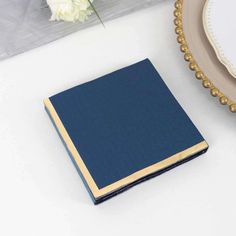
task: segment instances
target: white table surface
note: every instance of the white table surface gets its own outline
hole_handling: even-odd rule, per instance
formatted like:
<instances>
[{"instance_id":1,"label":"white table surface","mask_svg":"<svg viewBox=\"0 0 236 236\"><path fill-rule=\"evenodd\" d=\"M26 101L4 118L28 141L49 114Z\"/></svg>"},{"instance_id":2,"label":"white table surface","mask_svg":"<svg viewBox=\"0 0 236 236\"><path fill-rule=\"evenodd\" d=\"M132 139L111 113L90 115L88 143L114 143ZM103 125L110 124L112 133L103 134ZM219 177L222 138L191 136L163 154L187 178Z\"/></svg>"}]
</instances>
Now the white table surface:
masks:
<instances>
[{"instance_id":1,"label":"white table surface","mask_svg":"<svg viewBox=\"0 0 236 236\"><path fill-rule=\"evenodd\" d=\"M39 236L55 235L60 236L97 235L168 235L193 236L206 235L211 236L236 235L235 221L236 217L236 116L220 106L217 100L210 97L208 90L203 90L199 82L195 80L183 59L175 38L173 22L173 1L166 0L158 6L106 23L106 28L98 26L79 32L56 42L4 61L0 62L0 230L0 235ZM171 90L209 143L210 147L209 152L203 156L136 187L98 206L94 206L66 152L44 109L42 102L44 98L112 71L146 58L150 58Z\"/></svg>"}]
</instances>

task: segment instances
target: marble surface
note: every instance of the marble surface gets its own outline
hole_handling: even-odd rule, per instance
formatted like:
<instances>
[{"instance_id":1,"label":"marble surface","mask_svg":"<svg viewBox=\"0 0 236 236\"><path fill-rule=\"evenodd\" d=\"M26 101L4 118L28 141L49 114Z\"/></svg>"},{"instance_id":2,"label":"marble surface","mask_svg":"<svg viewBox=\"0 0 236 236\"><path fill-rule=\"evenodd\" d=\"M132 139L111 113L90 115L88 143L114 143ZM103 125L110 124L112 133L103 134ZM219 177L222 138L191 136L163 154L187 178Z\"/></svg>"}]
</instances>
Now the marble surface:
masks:
<instances>
[{"instance_id":1,"label":"marble surface","mask_svg":"<svg viewBox=\"0 0 236 236\"><path fill-rule=\"evenodd\" d=\"M34 236L50 235L65 236L91 235L104 236L108 235L119 236L125 233L131 235L194 236L205 235L212 236L235 235L236 201L236 191L235 187L236 173L235 169L236 161L236 116L223 107L203 89L187 66L176 42L173 23L173 1L167 0L154 7L108 22L105 29L99 25L74 34L55 42L7 60L0 62L0 184L1 188L0 201L0 235L9 236L15 235ZM43 107L43 99L58 92L90 80L147 57L150 58L173 93L209 143L210 148L207 154L152 180L142 184L98 206L93 205L83 185Z\"/></svg>"},{"instance_id":2,"label":"marble surface","mask_svg":"<svg viewBox=\"0 0 236 236\"><path fill-rule=\"evenodd\" d=\"M0 60L2 60L38 47L80 30L100 23L98 18L94 13L83 25L78 22L73 24L64 22L53 22L49 21L51 14L50 10L45 0L0 0L0 7ZM155 5L161 0L97 0L93 3L103 22L134 12L137 10Z\"/></svg>"}]
</instances>

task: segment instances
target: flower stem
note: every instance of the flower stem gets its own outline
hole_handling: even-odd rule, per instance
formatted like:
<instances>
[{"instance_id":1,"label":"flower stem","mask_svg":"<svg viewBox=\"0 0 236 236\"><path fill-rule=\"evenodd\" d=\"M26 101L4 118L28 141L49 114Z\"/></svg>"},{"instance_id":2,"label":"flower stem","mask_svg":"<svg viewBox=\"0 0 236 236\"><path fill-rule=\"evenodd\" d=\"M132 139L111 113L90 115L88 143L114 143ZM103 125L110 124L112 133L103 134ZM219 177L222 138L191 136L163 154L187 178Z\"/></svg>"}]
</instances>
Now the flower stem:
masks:
<instances>
[{"instance_id":1,"label":"flower stem","mask_svg":"<svg viewBox=\"0 0 236 236\"><path fill-rule=\"evenodd\" d=\"M94 12L103 26L105 29L105 26L101 18L96 9L91 1L92 0L88 0L89 3Z\"/></svg>"}]
</instances>

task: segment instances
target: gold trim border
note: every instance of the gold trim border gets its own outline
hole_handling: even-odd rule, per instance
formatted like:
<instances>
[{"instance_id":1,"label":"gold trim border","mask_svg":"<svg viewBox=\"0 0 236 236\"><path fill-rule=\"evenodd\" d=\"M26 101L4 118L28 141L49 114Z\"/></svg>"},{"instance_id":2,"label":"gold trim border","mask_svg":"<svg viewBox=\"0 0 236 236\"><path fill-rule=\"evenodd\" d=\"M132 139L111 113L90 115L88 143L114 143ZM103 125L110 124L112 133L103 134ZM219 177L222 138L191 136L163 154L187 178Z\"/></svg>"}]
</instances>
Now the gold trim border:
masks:
<instances>
[{"instance_id":1,"label":"gold trim border","mask_svg":"<svg viewBox=\"0 0 236 236\"><path fill-rule=\"evenodd\" d=\"M79 168L87 184L95 199L98 199L117 190L118 190L125 186L141 179L144 177L157 172L171 166L175 164L208 148L208 144L204 141L194 146L172 156L162 161L141 170L136 172L131 175L116 182L101 189L99 189L90 173L77 150L65 128L61 120L53 106L50 99L45 99L44 104L50 115L57 128L67 147Z\"/></svg>"},{"instance_id":2,"label":"gold trim border","mask_svg":"<svg viewBox=\"0 0 236 236\"><path fill-rule=\"evenodd\" d=\"M184 58L189 64L189 68L193 71L195 72L195 76L198 80L202 81L202 84L204 88L209 89L212 96L218 98L220 103L223 105L225 105L229 106L229 110L233 113L236 113L236 102L233 101L220 91L220 89L214 86L214 85L211 81L204 73L198 65L193 56L190 50L187 42L185 36L183 26L183 2L186 0L176 0L175 4L174 17L175 15L174 23L176 27L175 26L175 31L178 36L177 35L177 40L180 45L180 49L184 54Z\"/></svg>"}]
</instances>

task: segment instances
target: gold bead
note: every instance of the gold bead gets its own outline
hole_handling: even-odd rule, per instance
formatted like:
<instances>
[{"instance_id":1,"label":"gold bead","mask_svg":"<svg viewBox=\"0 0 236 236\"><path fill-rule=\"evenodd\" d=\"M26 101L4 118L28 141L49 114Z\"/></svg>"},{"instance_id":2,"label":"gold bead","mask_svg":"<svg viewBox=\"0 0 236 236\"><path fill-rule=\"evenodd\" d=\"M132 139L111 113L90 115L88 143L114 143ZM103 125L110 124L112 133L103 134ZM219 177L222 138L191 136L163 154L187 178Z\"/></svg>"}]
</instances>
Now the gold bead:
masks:
<instances>
[{"instance_id":1,"label":"gold bead","mask_svg":"<svg viewBox=\"0 0 236 236\"><path fill-rule=\"evenodd\" d=\"M177 9L181 9L182 7L182 3L180 1L176 1L175 4L175 8Z\"/></svg>"},{"instance_id":2,"label":"gold bead","mask_svg":"<svg viewBox=\"0 0 236 236\"><path fill-rule=\"evenodd\" d=\"M236 113L236 104L232 104L231 106L230 104L230 110L231 112Z\"/></svg>"},{"instance_id":3,"label":"gold bead","mask_svg":"<svg viewBox=\"0 0 236 236\"><path fill-rule=\"evenodd\" d=\"M224 96L223 95L220 99L220 103L223 105L227 105L228 103L228 98Z\"/></svg>"},{"instance_id":4,"label":"gold bead","mask_svg":"<svg viewBox=\"0 0 236 236\"><path fill-rule=\"evenodd\" d=\"M182 20L178 18L177 17L174 21L174 24L177 26L182 27Z\"/></svg>"},{"instance_id":5,"label":"gold bead","mask_svg":"<svg viewBox=\"0 0 236 236\"><path fill-rule=\"evenodd\" d=\"M211 94L213 97L217 97L219 94L219 90L217 88L213 88L212 90L211 88Z\"/></svg>"},{"instance_id":6,"label":"gold bead","mask_svg":"<svg viewBox=\"0 0 236 236\"><path fill-rule=\"evenodd\" d=\"M187 53L184 55L184 59L189 62L189 60L190 62L193 58L191 53Z\"/></svg>"},{"instance_id":7,"label":"gold bead","mask_svg":"<svg viewBox=\"0 0 236 236\"><path fill-rule=\"evenodd\" d=\"M211 82L208 80L203 80L203 84L202 82L204 88L210 88L211 86Z\"/></svg>"},{"instance_id":8,"label":"gold bead","mask_svg":"<svg viewBox=\"0 0 236 236\"><path fill-rule=\"evenodd\" d=\"M177 37L177 39L178 43L182 44L186 41L185 40L184 36L181 35Z\"/></svg>"},{"instance_id":9,"label":"gold bead","mask_svg":"<svg viewBox=\"0 0 236 236\"><path fill-rule=\"evenodd\" d=\"M197 63L195 62L190 62L189 67L192 71L196 71L198 68Z\"/></svg>"},{"instance_id":10,"label":"gold bead","mask_svg":"<svg viewBox=\"0 0 236 236\"><path fill-rule=\"evenodd\" d=\"M205 76L204 76L203 72L199 71L198 70L195 74L196 78L199 80L203 80ZM206 89L205 84L207 86L209 85L207 85L209 81L208 80L204 80L206 81L203 81L203 85ZM207 88L209 88L208 86Z\"/></svg>"},{"instance_id":11,"label":"gold bead","mask_svg":"<svg viewBox=\"0 0 236 236\"><path fill-rule=\"evenodd\" d=\"M185 44L184 44L180 46L180 50L184 53L186 53L188 50L188 46Z\"/></svg>"},{"instance_id":12,"label":"gold bead","mask_svg":"<svg viewBox=\"0 0 236 236\"><path fill-rule=\"evenodd\" d=\"M178 18L182 17L181 16L181 11L180 11L176 9L174 12L174 16Z\"/></svg>"},{"instance_id":13,"label":"gold bead","mask_svg":"<svg viewBox=\"0 0 236 236\"><path fill-rule=\"evenodd\" d=\"M181 27L176 27L175 30L176 34L181 35L183 34L183 31Z\"/></svg>"}]
</instances>

